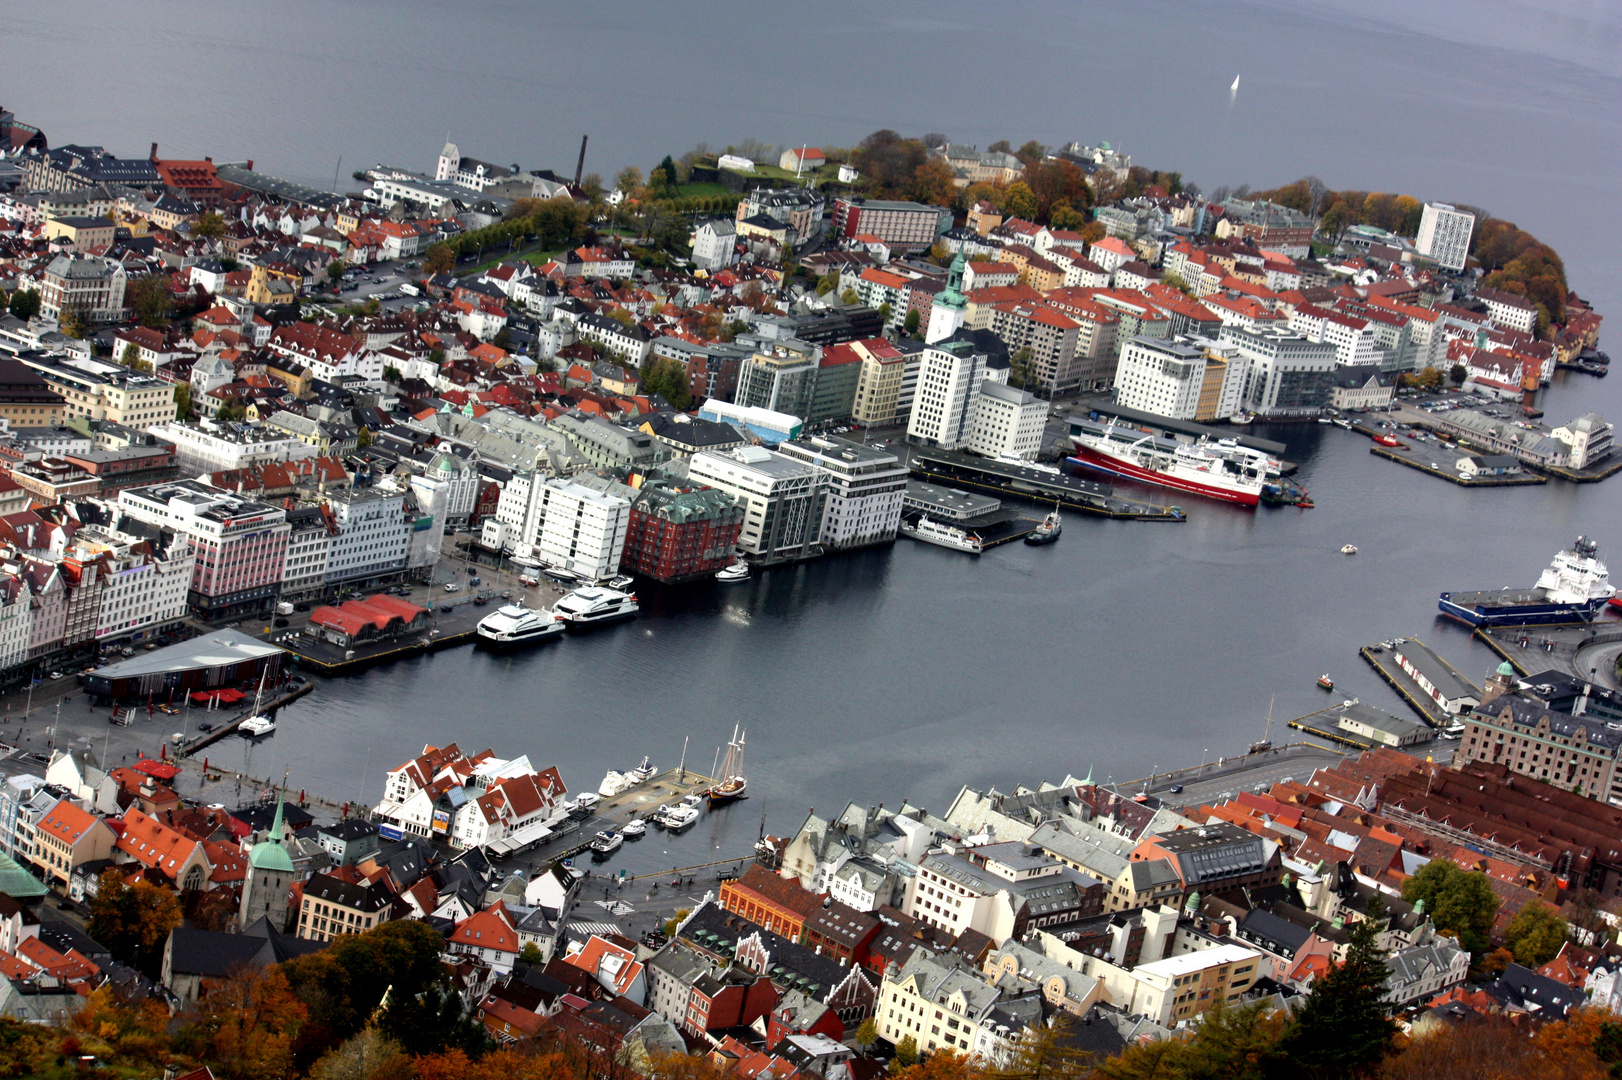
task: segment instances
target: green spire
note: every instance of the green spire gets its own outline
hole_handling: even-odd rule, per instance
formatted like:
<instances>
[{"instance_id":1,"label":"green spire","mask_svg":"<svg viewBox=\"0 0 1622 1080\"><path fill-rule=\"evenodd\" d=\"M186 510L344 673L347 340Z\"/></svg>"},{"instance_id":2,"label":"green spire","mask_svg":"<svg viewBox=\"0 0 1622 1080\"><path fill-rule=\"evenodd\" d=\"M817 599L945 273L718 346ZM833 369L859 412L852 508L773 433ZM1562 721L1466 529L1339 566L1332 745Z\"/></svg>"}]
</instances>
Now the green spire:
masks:
<instances>
[{"instance_id":1,"label":"green spire","mask_svg":"<svg viewBox=\"0 0 1622 1080\"><path fill-rule=\"evenodd\" d=\"M295 872L292 860L282 843L284 824L284 792L278 791L277 802L270 833L266 840L254 845L250 852L249 862L251 869L282 872L289 874Z\"/></svg>"},{"instance_id":2,"label":"green spire","mask_svg":"<svg viewBox=\"0 0 1622 1080\"><path fill-rule=\"evenodd\" d=\"M949 268L946 288L933 298L934 305L958 309L966 308L966 298L962 291L966 263L963 253L959 251Z\"/></svg>"},{"instance_id":3,"label":"green spire","mask_svg":"<svg viewBox=\"0 0 1622 1080\"><path fill-rule=\"evenodd\" d=\"M1089 786L1093 784L1093 777L1092 766L1089 764L1089 769L1085 778L1082 782L1082 786Z\"/></svg>"}]
</instances>

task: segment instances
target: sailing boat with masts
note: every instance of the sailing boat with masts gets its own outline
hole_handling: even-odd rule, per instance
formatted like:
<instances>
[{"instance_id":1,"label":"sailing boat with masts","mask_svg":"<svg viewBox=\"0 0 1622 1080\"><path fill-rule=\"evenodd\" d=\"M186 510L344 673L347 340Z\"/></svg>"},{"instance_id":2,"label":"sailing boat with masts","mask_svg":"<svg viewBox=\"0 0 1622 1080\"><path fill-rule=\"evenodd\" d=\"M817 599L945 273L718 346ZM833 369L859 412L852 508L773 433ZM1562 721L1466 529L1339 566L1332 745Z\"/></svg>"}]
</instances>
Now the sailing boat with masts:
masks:
<instances>
[{"instance_id":1,"label":"sailing boat with masts","mask_svg":"<svg viewBox=\"0 0 1622 1080\"><path fill-rule=\"evenodd\" d=\"M728 745L726 757L718 773L720 780L704 793L712 809L747 797L747 780L742 774L743 759L746 734L735 725L734 735Z\"/></svg>"}]
</instances>

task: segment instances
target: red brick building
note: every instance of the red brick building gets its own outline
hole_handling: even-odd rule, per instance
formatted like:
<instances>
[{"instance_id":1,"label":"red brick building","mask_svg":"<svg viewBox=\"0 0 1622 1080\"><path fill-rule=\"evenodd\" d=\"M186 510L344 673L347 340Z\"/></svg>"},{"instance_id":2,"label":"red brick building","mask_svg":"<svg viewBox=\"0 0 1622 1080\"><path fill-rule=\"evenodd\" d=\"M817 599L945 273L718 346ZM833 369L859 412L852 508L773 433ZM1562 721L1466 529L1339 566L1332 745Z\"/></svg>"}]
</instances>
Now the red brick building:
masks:
<instances>
[{"instance_id":1,"label":"red brick building","mask_svg":"<svg viewBox=\"0 0 1622 1080\"><path fill-rule=\"evenodd\" d=\"M661 484L646 485L630 512L621 564L622 572L673 582L698 579L713 574L731 563L743 522L744 508L728 494L711 488L680 489Z\"/></svg>"}]
</instances>

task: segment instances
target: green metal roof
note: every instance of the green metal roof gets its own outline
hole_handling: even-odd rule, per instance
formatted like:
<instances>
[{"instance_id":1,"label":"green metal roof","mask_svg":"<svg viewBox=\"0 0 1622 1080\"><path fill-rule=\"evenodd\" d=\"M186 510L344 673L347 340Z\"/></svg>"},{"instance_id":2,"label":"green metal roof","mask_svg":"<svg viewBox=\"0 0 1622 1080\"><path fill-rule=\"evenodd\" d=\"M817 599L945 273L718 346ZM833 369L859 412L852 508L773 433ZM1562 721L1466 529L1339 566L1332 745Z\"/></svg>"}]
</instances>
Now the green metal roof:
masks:
<instances>
[{"instance_id":1,"label":"green metal roof","mask_svg":"<svg viewBox=\"0 0 1622 1080\"><path fill-rule=\"evenodd\" d=\"M49 892L43 883L10 857L0 854L0 893L4 893L19 901L33 900L44 896Z\"/></svg>"}]
</instances>

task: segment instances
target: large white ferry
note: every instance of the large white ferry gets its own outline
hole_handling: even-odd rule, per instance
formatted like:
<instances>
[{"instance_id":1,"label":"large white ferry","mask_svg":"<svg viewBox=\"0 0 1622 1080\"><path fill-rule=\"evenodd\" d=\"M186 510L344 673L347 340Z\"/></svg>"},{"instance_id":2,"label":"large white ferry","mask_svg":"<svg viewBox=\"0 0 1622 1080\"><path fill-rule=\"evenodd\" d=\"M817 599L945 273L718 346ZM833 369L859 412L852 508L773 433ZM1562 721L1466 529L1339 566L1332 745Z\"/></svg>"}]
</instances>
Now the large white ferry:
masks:
<instances>
[{"instance_id":1,"label":"large white ferry","mask_svg":"<svg viewBox=\"0 0 1622 1080\"><path fill-rule=\"evenodd\" d=\"M635 594L598 586L587 586L573 591L558 600L553 607L554 617L574 628L582 629L594 625L634 617L639 608Z\"/></svg>"},{"instance_id":2,"label":"large white ferry","mask_svg":"<svg viewBox=\"0 0 1622 1080\"><path fill-rule=\"evenodd\" d=\"M901 534L925 542L977 555L983 551L983 542L978 535L957 527L934 521L926 515L921 515L915 523L904 519L898 528Z\"/></svg>"},{"instance_id":3,"label":"large white ferry","mask_svg":"<svg viewBox=\"0 0 1622 1080\"><path fill-rule=\"evenodd\" d=\"M481 620L476 629L476 634L480 643L490 648L505 649L522 647L553 639L564 633L564 624L556 620L550 612L509 603Z\"/></svg>"},{"instance_id":4,"label":"large white ferry","mask_svg":"<svg viewBox=\"0 0 1622 1080\"><path fill-rule=\"evenodd\" d=\"M1086 467L1111 474L1250 507L1257 506L1270 472L1276 476L1279 463L1268 455L1229 440L1183 443L1157 437L1138 429L1120 426L1105 420L1071 418L1069 435L1078 455L1073 460Z\"/></svg>"}]
</instances>

